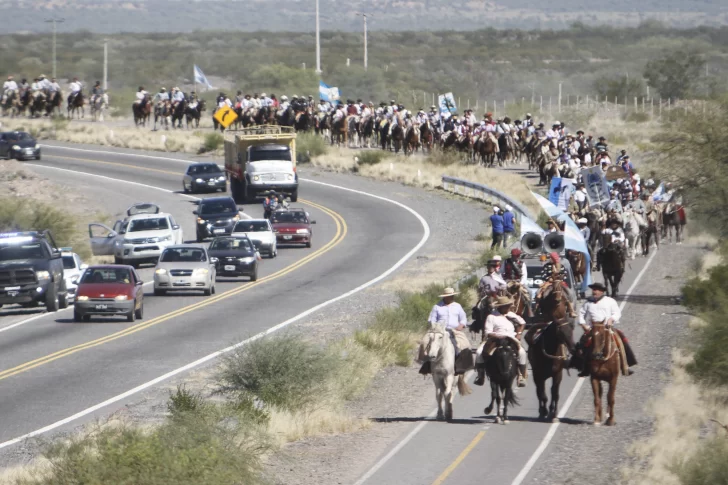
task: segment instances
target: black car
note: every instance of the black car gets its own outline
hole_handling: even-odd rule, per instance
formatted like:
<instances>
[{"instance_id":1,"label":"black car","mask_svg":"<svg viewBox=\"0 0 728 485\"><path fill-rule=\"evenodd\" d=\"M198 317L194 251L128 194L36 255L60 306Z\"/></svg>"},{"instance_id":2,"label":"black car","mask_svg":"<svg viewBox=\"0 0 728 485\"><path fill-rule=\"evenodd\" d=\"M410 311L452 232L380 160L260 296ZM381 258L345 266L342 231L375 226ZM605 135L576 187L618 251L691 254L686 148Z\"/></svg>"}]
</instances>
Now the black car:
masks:
<instances>
[{"instance_id":1,"label":"black car","mask_svg":"<svg viewBox=\"0 0 728 485\"><path fill-rule=\"evenodd\" d=\"M24 232L0 234L0 306L7 304L20 304L26 306L33 306L38 303L43 304L50 313L68 306L67 291L63 270L62 252L56 246L50 233L44 230L43 232Z\"/></svg>"},{"instance_id":2,"label":"black car","mask_svg":"<svg viewBox=\"0 0 728 485\"><path fill-rule=\"evenodd\" d=\"M183 178L183 189L185 193L193 192L191 193L206 191L215 191L219 190L225 192L227 188L227 182L225 174L217 164L206 162L190 164Z\"/></svg>"},{"instance_id":3,"label":"black car","mask_svg":"<svg viewBox=\"0 0 728 485\"><path fill-rule=\"evenodd\" d=\"M246 237L239 237L229 236L215 238L210 244L208 251L211 261L215 264L217 276L249 276L251 281L257 281L259 255L251 241Z\"/></svg>"},{"instance_id":4,"label":"black car","mask_svg":"<svg viewBox=\"0 0 728 485\"><path fill-rule=\"evenodd\" d=\"M230 235L237 221L240 220L239 209L232 197L216 197L201 199L198 204L198 209L193 212L197 217L197 222L196 239L198 243L209 237L214 237Z\"/></svg>"},{"instance_id":5,"label":"black car","mask_svg":"<svg viewBox=\"0 0 728 485\"><path fill-rule=\"evenodd\" d=\"M32 159L41 160L41 148L36 139L26 132L4 132L0 134L0 157L4 158L21 160Z\"/></svg>"}]
</instances>

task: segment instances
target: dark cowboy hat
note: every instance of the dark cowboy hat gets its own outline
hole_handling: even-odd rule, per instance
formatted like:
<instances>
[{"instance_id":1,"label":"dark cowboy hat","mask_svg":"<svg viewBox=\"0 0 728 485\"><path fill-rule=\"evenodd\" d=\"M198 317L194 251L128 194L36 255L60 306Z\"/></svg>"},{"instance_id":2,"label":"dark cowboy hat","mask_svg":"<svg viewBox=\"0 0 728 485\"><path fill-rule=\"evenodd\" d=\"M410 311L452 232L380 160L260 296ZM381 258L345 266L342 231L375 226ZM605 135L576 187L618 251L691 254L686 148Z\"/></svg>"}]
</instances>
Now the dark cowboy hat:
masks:
<instances>
[{"instance_id":1,"label":"dark cowboy hat","mask_svg":"<svg viewBox=\"0 0 728 485\"><path fill-rule=\"evenodd\" d=\"M575 133L578 135L584 135L584 131L580 130L579 130Z\"/></svg>"},{"instance_id":2,"label":"dark cowboy hat","mask_svg":"<svg viewBox=\"0 0 728 485\"><path fill-rule=\"evenodd\" d=\"M601 136L597 139L600 140L606 140L606 138L602 136Z\"/></svg>"},{"instance_id":3,"label":"dark cowboy hat","mask_svg":"<svg viewBox=\"0 0 728 485\"><path fill-rule=\"evenodd\" d=\"M588 286L589 288L593 290L597 290L605 292L607 291L607 289L603 283L597 282Z\"/></svg>"}]
</instances>

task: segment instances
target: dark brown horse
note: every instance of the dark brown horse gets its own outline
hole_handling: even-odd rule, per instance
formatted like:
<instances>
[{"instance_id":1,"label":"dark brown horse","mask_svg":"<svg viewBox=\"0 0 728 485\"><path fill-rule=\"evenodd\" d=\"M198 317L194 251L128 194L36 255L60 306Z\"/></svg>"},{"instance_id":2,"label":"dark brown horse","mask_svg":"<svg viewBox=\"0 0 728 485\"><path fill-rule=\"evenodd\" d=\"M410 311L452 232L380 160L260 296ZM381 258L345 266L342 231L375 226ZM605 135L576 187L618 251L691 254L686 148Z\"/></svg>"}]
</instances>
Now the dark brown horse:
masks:
<instances>
[{"instance_id":1,"label":"dark brown horse","mask_svg":"<svg viewBox=\"0 0 728 485\"><path fill-rule=\"evenodd\" d=\"M420 141L424 152L428 154L431 153L434 143L434 136L431 124L429 120L420 126Z\"/></svg>"},{"instance_id":2,"label":"dark brown horse","mask_svg":"<svg viewBox=\"0 0 728 485\"><path fill-rule=\"evenodd\" d=\"M624 265L624 250L614 243L609 242L607 246L601 249L597 254L597 265L596 270L602 272L604 279L604 283L608 290L611 286L611 297L618 297L619 286L625 270Z\"/></svg>"},{"instance_id":3,"label":"dark brown horse","mask_svg":"<svg viewBox=\"0 0 728 485\"><path fill-rule=\"evenodd\" d=\"M557 421L560 385L562 380L563 370L568 368L568 356L567 351L573 355L575 351L572 326L567 320L560 320L545 324L541 324L533 327L526 333L525 340L528 345L528 356L532 369L537 396L539 403L539 419L544 419L552 421ZM551 402L548 406L548 398L545 388L547 379L552 379L551 388ZM541 330L540 336L536 334Z\"/></svg>"},{"instance_id":4,"label":"dark brown horse","mask_svg":"<svg viewBox=\"0 0 728 485\"><path fill-rule=\"evenodd\" d=\"M136 126L145 126L149 120L151 116L152 108L152 104L150 100L148 95L146 95L142 103L133 103L132 108L134 120Z\"/></svg>"},{"instance_id":5,"label":"dark brown horse","mask_svg":"<svg viewBox=\"0 0 728 485\"><path fill-rule=\"evenodd\" d=\"M567 259L568 259L573 271L575 282L575 287L578 287L583 281L586 274L586 258L584 254L578 251L572 250L567 250L566 253Z\"/></svg>"},{"instance_id":6,"label":"dark brown horse","mask_svg":"<svg viewBox=\"0 0 728 485\"><path fill-rule=\"evenodd\" d=\"M418 148L420 144L420 132L419 127L412 125L406 129L404 141L404 151L405 155L410 155L414 153Z\"/></svg>"},{"instance_id":7,"label":"dark brown horse","mask_svg":"<svg viewBox=\"0 0 728 485\"><path fill-rule=\"evenodd\" d=\"M79 91L75 96L73 94L69 95L68 99L67 110L68 118L72 119L74 113L77 113L77 118L79 109L80 111L80 118L84 118L84 103L85 101L83 93Z\"/></svg>"},{"instance_id":8,"label":"dark brown horse","mask_svg":"<svg viewBox=\"0 0 728 485\"><path fill-rule=\"evenodd\" d=\"M404 141L404 130L402 126L401 127L402 122L400 120L397 125L393 126L391 132L391 145L396 155L399 151L403 149Z\"/></svg>"},{"instance_id":9,"label":"dark brown horse","mask_svg":"<svg viewBox=\"0 0 728 485\"><path fill-rule=\"evenodd\" d=\"M335 144L340 146L346 142L347 128L346 118L341 118L332 122L331 135L331 144L334 145Z\"/></svg>"},{"instance_id":10,"label":"dark brown horse","mask_svg":"<svg viewBox=\"0 0 728 485\"><path fill-rule=\"evenodd\" d=\"M677 244L681 244L683 226L685 225L685 214L683 206L675 203L667 203L663 210L662 217L663 229L662 228L663 238L666 238L669 244L672 238L673 228L675 233L675 241Z\"/></svg>"},{"instance_id":11,"label":"dark brown horse","mask_svg":"<svg viewBox=\"0 0 728 485\"><path fill-rule=\"evenodd\" d=\"M546 322L547 321L562 320L566 318L567 314L566 294L565 294L562 281L558 278L553 280L551 289L546 295L542 297L538 304L540 312Z\"/></svg>"},{"instance_id":12,"label":"dark brown horse","mask_svg":"<svg viewBox=\"0 0 728 485\"><path fill-rule=\"evenodd\" d=\"M189 128L192 123L195 128L199 127L199 123L203 113L206 108L205 104L205 100L200 100L187 106L185 114L186 122L186 127Z\"/></svg>"},{"instance_id":13,"label":"dark brown horse","mask_svg":"<svg viewBox=\"0 0 728 485\"><path fill-rule=\"evenodd\" d=\"M603 420L602 397L602 382L610 383L607 395L608 412L609 416L605 424L609 426L616 424L614 410L616 388L620 371L620 354L619 347L616 341L617 335L609 329L602 323L594 323L590 334L591 344L591 356L589 362L589 367L595 407L594 425L600 425Z\"/></svg>"}]
</instances>

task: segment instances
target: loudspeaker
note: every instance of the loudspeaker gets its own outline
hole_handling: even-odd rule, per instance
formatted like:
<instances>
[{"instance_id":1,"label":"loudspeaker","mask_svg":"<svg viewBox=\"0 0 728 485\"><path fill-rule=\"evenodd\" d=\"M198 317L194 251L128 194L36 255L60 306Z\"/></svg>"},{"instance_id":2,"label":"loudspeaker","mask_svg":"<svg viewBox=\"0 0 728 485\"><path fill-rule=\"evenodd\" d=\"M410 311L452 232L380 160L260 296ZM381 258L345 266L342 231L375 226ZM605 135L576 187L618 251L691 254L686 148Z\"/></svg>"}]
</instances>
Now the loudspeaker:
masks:
<instances>
[{"instance_id":1,"label":"loudspeaker","mask_svg":"<svg viewBox=\"0 0 728 485\"><path fill-rule=\"evenodd\" d=\"M529 254L537 254L542 252L543 243L543 239L539 234L535 233L528 233L522 237L521 242L521 248L524 253Z\"/></svg>"},{"instance_id":2,"label":"loudspeaker","mask_svg":"<svg viewBox=\"0 0 728 485\"><path fill-rule=\"evenodd\" d=\"M562 234L554 233L550 233L544 238L543 243L543 248L545 252L553 252L560 253L564 250L565 246L564 236Z\"/></svg>"}]
</instances>

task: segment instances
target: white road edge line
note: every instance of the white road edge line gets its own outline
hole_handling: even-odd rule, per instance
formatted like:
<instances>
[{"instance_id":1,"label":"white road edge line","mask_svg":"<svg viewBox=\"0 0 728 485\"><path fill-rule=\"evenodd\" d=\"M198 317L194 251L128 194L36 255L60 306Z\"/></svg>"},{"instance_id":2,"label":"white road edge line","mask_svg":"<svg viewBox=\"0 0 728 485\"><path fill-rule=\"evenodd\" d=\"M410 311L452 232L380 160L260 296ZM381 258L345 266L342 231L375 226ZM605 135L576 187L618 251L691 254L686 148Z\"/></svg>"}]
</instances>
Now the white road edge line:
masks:
<instances>
[{"instance_id":1,"label":"white road edge line","mask_svg":"<svg viewBox=\"0 0 728 485\"><path fill-rule=\"evenodd\" d=\"M29 163L28 166L45 168L78 174L81 174L105 179L117 182L125 183L144 187L169 193L175 193L172 191L158 187L157 187L130 181L122 180L95 174L65 169L39 164ZM0 333L4 332L49 315L55 315L59 313L72 310L73 306L69 305L67 308L58 310L57 312L52 313L42 313L16 323L0 328ZM179 195L198 200L200 199L186 194L177 194ZM153 280L144 284L146 286L153 284Z\"/></svg>"},{"instance_id":2,"label":"white road edge line","mask_svg":"<svg viewBox=\"0 0 728 485\"><path fill-rule=\"evenodd\" d=\"M110 151L97 150L85 149L73 147L61 146L57 145L43 144L43 146L50 148L94 153L114 155L119 155L143 158L155 159L169 161L178 162L188 164L195 163L195 160L188 160L165 157L150 155L130 153Z\"/></svg>"},{"instance_id":3,"label":"white road edge line","mask_svg":"<svg viewBox=\"0 0 728 485\"><path fill-rule=\"evenodd\" d=\"M115 403L168 379L216 358L235 349L273 333L323 308L363 290L375 284L389 276L407 262L415 253L421 249L430 237L430 229L425 219L413 209L397 201L366 192L317 181L308 181L313 183L378 199L395 205L408 211L418 219L423 228L423 235L420 241L407 253L391 267L375 278L339 296L326 301L307 310L277 325L238 343L206 356L182 367L176 369L123 393L49 425L16 438L0 443L0 450L30 438L35 437L60 427L97 411L111 404Z\"/></svg>"},{"instance_id":4,"label":"white road edge line","mask_svg":"<svg viewBox=\"0 0 728 485\"><path fill-rule=\"evenodd\" d=\"M538 447L520 472L510 485L521 485L541 456L553 438L561 422L557 422L551 424L547 433ZM655 250L651 255L638 275L624 296L624 298L620 305L620 311L623 310L627 303L631 294L645 273L657 253ZM559 420L565 416L580 390L586 380L585 378L580 378L577 382L564 405L558 415Z\"/></svg>"},{"instance_id":5,"label":"white road edge line","mask_svg":"<svg viewBox=\"0 0 728 485\"><path fill-rule=\"evenodd\" d=\"M420 432L429 421L423 421L398 443L388 454L383 457L358 480L353 485L362 485L380 469L392 458L410 441ZM511 485L520 485L542 454L552 439L560 423L553 423L537 450L534 453ZM575 385L564 406L558 415L558 418L563 418L566 414L576 397L585 379L579 379ZM653 252L652 256L648 259L644 267L628 290L620 306L620 311L624 308L631 293L639 282L654 257L657 253ZM437 410L436 408L427 418L434 416Z\"/></svg>"}]
</instances>

